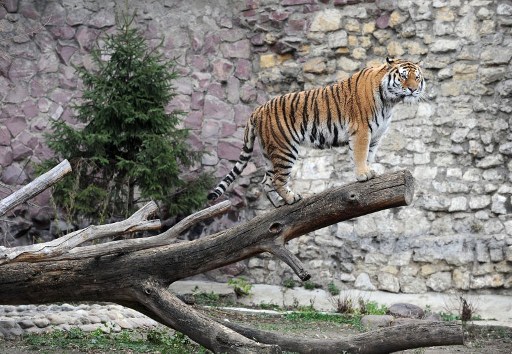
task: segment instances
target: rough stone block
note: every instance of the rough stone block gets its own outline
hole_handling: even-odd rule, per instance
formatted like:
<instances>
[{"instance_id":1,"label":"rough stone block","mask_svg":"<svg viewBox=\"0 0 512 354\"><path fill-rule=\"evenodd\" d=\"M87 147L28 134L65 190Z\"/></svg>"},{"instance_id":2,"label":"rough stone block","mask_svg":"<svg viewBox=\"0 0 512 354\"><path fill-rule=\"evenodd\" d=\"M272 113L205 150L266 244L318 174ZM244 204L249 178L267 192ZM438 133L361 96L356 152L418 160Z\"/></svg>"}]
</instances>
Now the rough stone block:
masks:
<instances>
[{"instance_id":1,"label":"rough stone block","mask_svg":"<svg viewBox=\"0 0 512 354\"><path fill-rule=\"evenodd\" d=\"M398 293L400 290L400 285L397 277L392 274L383 272L382 273L378 273L378 283L379 281L378 289L395 293Z\"/></svg>"},{"instance_id":2,"label":"rough stone block","mask_svg":"<svg viewBox=\"0 0 512 354\"><path fill-rule=\"evenodd\" d=\"M10 146L0 146L0 166L4 167L4 168L10 165L12 162L13 161L12 150Z\"/></svg>"},{"instance_id":3,"label":"rough stone block","mask_svg":"<svg viewBox=\"0 0 512 354\"><path fill-rule=\"evenodd\" d=\"M91 49L96 40L99 35L99 30L83 26L79 27L75 34L75 38L79 45L81 49L88 51Z\"/></svg>"},{"instance_id":4,"label":"rough stone block","mask_svg":"<svg viewBox=\"0 0 512 354\"><path fill-rule=\"evenodd\" d=\"M327 41L329 48L333 48L346 47L348 43L347 31L340 30L340 31L333 32L328 34L327 37Z\"/></svg>"},{"instance_id":5,"label":"rough stone block","mask_svg":"<svg viewBox=\"0 0 512 354\"><path fill-rule=\"evenodd\" d=\"M503 195L498 194L494 194L491 199L492 203L491 207L491 211L497 214L505 215L509 213L510 211L508 207L507 206L507 197Z\"/></svg>"},{"instance_id":6,"label":"rough stone block","mask_svg":"<svg viewBox=\"0 0 512 354\"><path fill-rule=\"evenodd\" d=\"M228 160L235 161L239 158L241 150L243 143L240 141L229 140L229 141L225 140L227 141L220 141L218 145L217 152L219 158L227 159Z\"/></svg>"},{"instance_id":7,"label":"rough stone block","mask_svg":"<svg viewBox=\"0 0 512 354\"><path fill-rule=\"evenodd\" d=\"M467 201L466 197L461 197L463 196L459 197L452 198L450 206L448 210L448 211L452 212L459 211L463 211L467 210Z\"/></svg>"},{"instance_id":8,"label":"rough stone block","mask_svg":"<svg viewBox=\"0 0 512 354\"><path fill-rule=\"evenodd\" d=\"M204 108L203 112L204 116L210 119L230 121L233 121L234 116L234 112L232 106L228 104L214 96L207 94L204 99Z\"/></svg>"},{"instance_id":9,"label":"rough stone block","mask_svg":"<svg viewBox=\"0 0 512 354\"><path fill-rule=\"evenodd\" d=\"M424 315L424 310L419 306L408 303L396 303L391 305L388 309L388 313L394 317L403 318L412 318L421 319Z\"/></svg>"},{"instance_id":10,"label":"rough stone block","mask_svg":"<svg viewBox=\"0 0 512 354\"><path fill-rule=\"evenodd\" d=\"M489 253L491 262L499 262L504 260L504 254L502 248L490 248Z\"/></svg>"},{"instance_id":11,"label":"rough stone block","mask_svg":"<svg viewBox=\"0 0 512 354\"><path fill-rule=\"evenodd\" d=\"M439 272L433 274L427 279L426 284L428 287L434 291L441 292L443 292L451 288L452 288L452 276L451 272Z\"/></svg>"},{"instance_id":12,"label":"rough stone block","mask_svg":"<svg viewBox=\"0 0 512 354\"><path fill-rule=\"evenodd\" d=\"M213 77L222 82L224 82L228 80L232 75L234 68L234 64L230 61L220 58L222 59L217 59L212 62L213 73Z\"/></svg>"},{"instance_id":13,"label":"rough stone block","mask_svg":"<svg viewBox=\"0 0 512 354\"><path fill-rule=\"evenodd\" d=\"M324 32L335 31L341 28L341 20L342 14L340 10L334 9L327 9L316 13L315 17L314 17L310 27L310 31L315 32Z\"/></svg>"},{"instance_id":14,"label":"rough stone block","mask_svg":"<svg viewBox=\"0 0 512 354\"><path fill-rule=\"evenodd\" d=\"M12 142L11 146L12 150L12 157L14 161L20 161L32 155L33 151L32 149L26 146L19 141L18 142L17 140Z\"/></svg>"},{"instance_id":15,"label":"rough stone block","mask_svg":"<svg viewBox=\"0 0 512 354\"><path fill-rule=\"evenodd\" d=\"M244 39L236 42L228 43L221 43L221 50L224 56L228 58L235 58L248 59L251 57L251 53L250 42Z\"/></svg>"},{"instance_id":16,"label":"rough stone block","mask_svg":"<svg viewBox=\"0 0 512 354\"><path fill-rule=\"evenodd\" d=\"M326 66L325 60L326 59L318 57L320 58L314 58L309 60L304 63L303 71L306 73L311 73L320 74L325 72L327 67Z\"/></svg>"},{"instance_id":17,"label":"rough stone block","mask_svg":"<svg viewBox=\"0 0 512 354\"><path fill-rule=\"evenodd\" d=\"M394 28L404 23L409 17L406 13L396 10L394 10L390 15L389 17L388 24L391 28Z\"/></svg>"},{"instance_id":18,"label":"rough stone block","mask_svg":"<svg viewBox=\"0 0 512 354\"><path fill-rule=\"evenodd\" d=\"M9 78L13 81L22 79L27 81L36 74L38 70L36 62L28 59L20 58L14 58L11 63L9 70Z\"/></svg>"},{"instance_id":19,"label":"rough stone block","mask_svg":"<svg viewBox=\"0 0 512 354\"><path fill-rule=\"evenodd\" d=\"M252 65L250 61L245 59L239 59L236 63L236 67L234 75L238 78L242 80L247 80L251 77L252 71Z\"/></svg>"},{"instance_id":20,"label":"rough stone block","mask_svg":"<svg viewBox=\"0 0 512 354\"><path fill-rule=\"evenodd\" d=\"M496 288L500 287L504 285L504 278L502 274L491 274L483 276L470 276L470 289Z\"/></svg>"},{"instance_id":21,"label":"rough stone block","mask_svg":"<svg viewBox=\"0 0 512 354\"><path fill-rule=\"evenodd\" d=\"M19 185L23 184L27 181L28 177L26 173L19 165L15 164L11 164L2 171L2 175L1 180L5 183L9 185Z\"/></svg>"},{"instance_id":22,"label":"rough stone block","mask_svg":"<svg viewBox=\"0 0 512 354\"><path fill-rule=\"evenodd\" d=\"M438 39L438 40L431 44L430 47L430 51L433 53L444 53L452 51L454 51L460 48L460 41L458 40L442 39Z\"/></svg>"},{"instance_id":23,"label":"rough stone block","mask_svg":"<svg viewBox=\"0 0 512 354\"><path fill-rule=\"evenodd\" d=\"M480 59L486 64L492 65L507 64L511 60L512 56L512 48L506 47L489 47L481 52Z\"/></svg>"},{"instance_id":24,"label":"rough stone block","mask_svg":"<svg viewBox=\"0 0 512 354\"><path fill-rule=\"evenodd\" d=\"M463 290L467 290L469 289L470 279L470 273L461 269L457 268L453 270L452 275L452 279L454 287L454 288Z\"/></svg>"},{"instance_id":25,"label":"rough stone block","mask_svg":"<svg viewBox=\"0 0 512 354\"><path fill-rule=\"evenodd\" d=\"M361 290L366 290L373 291L378 289L372 283L368 274L366 273L360 273L357 277L354 284L354 287Z\"/></svg>"},{"instance_id":26,"label":"rough stone block","mask_svg":"<svg viewBox=\"0 0 512 354\"><path fill-rule=\"evenodd\" d=\"M361 318L361 323L365 328L370 329L375 329L390 326L392 322L394 319L394 317L389 315L366 315Z\"/></svg>"}]
</instances>

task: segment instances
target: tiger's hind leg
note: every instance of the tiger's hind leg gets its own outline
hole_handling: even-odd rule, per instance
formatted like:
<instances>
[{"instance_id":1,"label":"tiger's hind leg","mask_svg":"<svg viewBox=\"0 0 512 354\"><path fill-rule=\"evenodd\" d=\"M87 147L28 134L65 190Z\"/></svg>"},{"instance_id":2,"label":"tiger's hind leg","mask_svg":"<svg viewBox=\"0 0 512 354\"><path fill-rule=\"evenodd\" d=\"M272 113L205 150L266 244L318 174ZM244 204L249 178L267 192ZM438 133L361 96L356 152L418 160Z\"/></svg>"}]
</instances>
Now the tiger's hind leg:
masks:
<instances>
[{"instance_id":1,"label":"tiger's hind leg","mask_svg":"<svg viewBox=\"0 0 512 354\"><path fill-rule=\"evenodd\" d=\"M278 159L269 160L265 153L264 154L267 170L262 182L266 194L268 199L276 208L286 204L292 204L302 199L301 195L293 192L288 185L288 178L294 161L289 162L291 166L285 165L285 162Z\"/></svg>"},{"instance_id":2,"label":"tiger's hind leg","mask_svg":"<svg viewBox=\"0 0 512 354\"><path fill-rule=\"evenodd\" d=\"M289 178L294 161L295 163L296 155L291 155L295 157L292 161L290 156L285 160L281 158L276 158L272 159L273 170L274 174L272 179L272 183L278 195L283 199L286 204L293 204L298 201L302 199L301 195L292 191L289 186Z\"/></svg>"},{"instance_id":3,"label":"tiger's hind leg","mask_svg":"<svg viewBox=\"0 0 512 354\"><path fill-rule=\"evenodd\" d=\"M274 174L269 171L267 171L262 181L263 187L267 197L274 207L279 207L286 204L286 203L282 197L277 193L273 184L273 175Z\"/></svg>"}]
</instances>

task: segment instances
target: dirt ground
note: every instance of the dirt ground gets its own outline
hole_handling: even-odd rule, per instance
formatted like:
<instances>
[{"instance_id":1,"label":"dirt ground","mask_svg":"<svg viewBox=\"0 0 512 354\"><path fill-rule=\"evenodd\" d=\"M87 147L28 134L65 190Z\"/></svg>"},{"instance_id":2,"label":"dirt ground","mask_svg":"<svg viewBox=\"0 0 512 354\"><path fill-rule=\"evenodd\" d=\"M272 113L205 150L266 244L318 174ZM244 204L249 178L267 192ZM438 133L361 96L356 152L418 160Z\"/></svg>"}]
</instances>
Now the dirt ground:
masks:
<instances>
[{"instance_id":1,"label":"dirt ground","mask_svg":"<svg viewBox=\"0 0 512 354\"><path fill-rule=\"evenodd\" d=\"M323 339L332 338L341 338L361 333L360 330L349 324L307 319L309 320L300 321L288 319L283 316L244 314L213 308L205 311L213 317L224 319L263 330L274 331L289 335L295 335L303 337ZM455 353L484 354L512 354L512 328L504 327L498 327L467 325L464 332L465 340L465 345L443 347L421 348L398 352L402 354L433 354L437 353L448 354ZM31 354L35 353L82 354L87 353L78 349L52 350L41 348L35 350L23 345L22 341L0 341L0 354ZM133 353L130 351L116 351L116 353ZM100 353L95 351L88 353Z\"/></svg>"},{"instance_id":2,"label":"dirt ground","mask_svg":"<svg viewBox=\"0 0 512 354\"><path fill-rule=\"evenodd\" d=\"M223 311L215 310L215 315L221 318L226 318L232 321L264 330L268 330L275 331L289 335L296 335L301 337L316 338L331 338L329 339L341 338L361 333L359 330L348 324L344 324L321 321L315 321L299 322L289 320L280 316L269 316L253 315L234 313L230 311ZM397 352L401 354L433 354L437 353L448 354L462 353L475 354L508 354L512 353L512 328L508 327L501 327L481 326L469 324L464 331L464 345L456 346L421 348Z\"/></svg>"}]
</instances>

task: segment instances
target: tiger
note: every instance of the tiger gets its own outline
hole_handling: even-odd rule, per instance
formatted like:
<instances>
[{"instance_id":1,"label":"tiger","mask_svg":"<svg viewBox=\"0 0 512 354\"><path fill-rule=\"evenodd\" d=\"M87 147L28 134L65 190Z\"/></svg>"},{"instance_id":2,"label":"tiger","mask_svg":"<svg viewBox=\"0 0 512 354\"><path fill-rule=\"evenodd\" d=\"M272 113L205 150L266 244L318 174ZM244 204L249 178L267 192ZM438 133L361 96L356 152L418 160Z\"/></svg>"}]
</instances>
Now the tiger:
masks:
<instances>
[{"instance_id":1,"label":"tiger","mask_svg":"<svg viewBox=\"0 0 512 354\"><path fill-rule=\"evenodd\" d=\"M425 81L421 64L406 60L386 58L386 62L381 65L365 68L355 73L348 78L327 86L303 91L290 93L275 97L253 111L245 127L244 134L244 143L238 160L232 169L208 195L208 200L213 201L221 196L232 182L241 174L251 157L256 136L258 137L265 162L267 167L262 183L267 196L274 207L295 203L303 198L300 194L292 191L289 186L289 179L292 168L298 156L298 146L304 145L321 149L340 146L348 143L349 151L354 167L356 181L366 181L376 177L376 172L369 166L373 161L382 138L389 128L394 106L399 102L417 103L425 93Z\"/></svg>"}]
</instances>

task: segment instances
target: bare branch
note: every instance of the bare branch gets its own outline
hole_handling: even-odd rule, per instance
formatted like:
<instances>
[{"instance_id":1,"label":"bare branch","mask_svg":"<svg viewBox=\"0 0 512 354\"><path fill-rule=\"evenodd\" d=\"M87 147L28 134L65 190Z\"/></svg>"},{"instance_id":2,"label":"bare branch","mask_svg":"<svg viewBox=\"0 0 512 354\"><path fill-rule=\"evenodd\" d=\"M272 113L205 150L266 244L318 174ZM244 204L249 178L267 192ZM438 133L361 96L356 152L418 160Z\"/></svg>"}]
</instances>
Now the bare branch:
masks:
<instances>
[{"instance_id":1,"label":"bare branch","mask_svg":"<svg viewBox=\"0 0 512 354\"><path fill-rule=\"evenodd\" d=\"M302 281L308 281L312 276L308 273L303 264L298 258L287 249L283 246L277 246L269 247L268 251L292 268L295 273Z\"/></svg>"},{"instance_id":2,"label":"bare branch","mask_svg":"<svg viewBox=\"0 0 512 354\"><path fill-rule=\"evenodd\" d=\"M8 211L32 198L60 180L71 171L71 166L66 159L59 164L27 185L0 201L0 216L4 215Z\"/></svg>"},{"instance_id":3,"label":"bare branch","mask_svg":"<svg viewBox=\"0 0 512 354\"><path fill-rule=\"evenodd\" d=\"M226 212L230 208L231 204L228 200L224 202L214 205L189 216L178 223L168 230L158 235L141 239L134 239L118 241L114 241L97 245L84 246L76 249L71 249L68 253L55 257L54 260L72 259L96 257L102 255L123 253L132 252L163 246L174 242L177 237L191 227L201 221L208 219Z\"/></svg>"},{"instance_id":4,"label":"bare branch","mask_svg":"<svg viewBox=\"0 0 512 354\"><path fill-rule=\"evenodd\" d=\"M128 219L118 222L110 224L97 226L92 225L84 229L73 232L51 241L44 243L12 248L0 248L3 252L0 255L0 264L11 262L20 262L25 261L36 262L50 259L62 255L81 244L90 241L99 239L105 237L140 231L155 230L160 229L161 225L160 220L147 220L157 209L156 203L150 202L137 211Z\"/></svg>"},{"instance_id":5,"label":"bare branch","mask_svg":"<svg viewBox=\"0 0 512 354\"><path fill-rule=\"evenodd\" d=\"M164 239L170 239L178 237L182 233L187 230L191 227L199 222L216 216L224 213L228 211L231 206L231 201L223 201L223 202L216 204L205 209L195 213L187 217L179 222L170 229L158 236Z\"/></svg>"}]
</instances>

